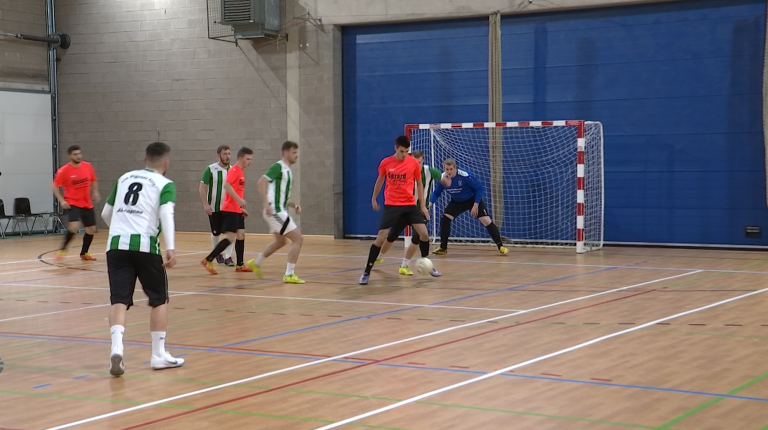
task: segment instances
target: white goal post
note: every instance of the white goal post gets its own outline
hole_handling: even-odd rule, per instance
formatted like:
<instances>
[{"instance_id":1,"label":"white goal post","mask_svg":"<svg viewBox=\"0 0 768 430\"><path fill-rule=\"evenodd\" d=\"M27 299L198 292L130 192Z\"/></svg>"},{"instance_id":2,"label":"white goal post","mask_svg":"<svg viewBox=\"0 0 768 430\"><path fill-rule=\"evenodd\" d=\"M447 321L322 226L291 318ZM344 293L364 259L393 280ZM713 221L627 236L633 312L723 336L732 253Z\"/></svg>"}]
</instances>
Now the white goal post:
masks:
<instances>
[{"instance_id":1,"label":"white goal post","mask_svg":"<svg viewBox=\"0 0 768 430\"><path fill-rule=\"evenodd\" d=\"M601 122L574 120L486 123L456 123L405 125L405 133L412 141L411 149L424 151L424 163L442 171L444 159L452 158L456 160L458 168L472 173L484 186L484 201L506 244L513 246L559 247L575 247L578 253L600 249L603 244L604 193L603 170L603 131ZM452 222L451 243L490 243L486 229L467 213ZM438 238L440 218L449 198L444 193L432 208L431 235Z\"/></svg>"}]
</instances>

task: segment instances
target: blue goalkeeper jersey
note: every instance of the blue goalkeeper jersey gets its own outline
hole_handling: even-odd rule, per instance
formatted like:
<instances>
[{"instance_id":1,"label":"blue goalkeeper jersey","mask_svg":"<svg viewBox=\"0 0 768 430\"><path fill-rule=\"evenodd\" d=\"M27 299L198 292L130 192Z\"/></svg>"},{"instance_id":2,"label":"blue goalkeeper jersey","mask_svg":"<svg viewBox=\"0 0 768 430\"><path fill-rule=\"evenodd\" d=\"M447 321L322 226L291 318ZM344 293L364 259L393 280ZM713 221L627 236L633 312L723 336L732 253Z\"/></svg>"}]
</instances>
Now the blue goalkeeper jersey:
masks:
<instances>
[{"instance_id":1,"label":"blue goalkeeper jersey","mask_svg":"<svg viewBox=\"0 0 768 430\"><path fill-rule=\"evenodd\" d=\"M484 194L484 188L481 182L476 179L471 173L459 169L456 176L452 178L452 182L450 186L446 187L438 181L430 198L430 203L435 203L442 193L444 191L448 193L451 200L461 203L473 199L475 203L479 203Z\"/></svg>"}]
</instances>

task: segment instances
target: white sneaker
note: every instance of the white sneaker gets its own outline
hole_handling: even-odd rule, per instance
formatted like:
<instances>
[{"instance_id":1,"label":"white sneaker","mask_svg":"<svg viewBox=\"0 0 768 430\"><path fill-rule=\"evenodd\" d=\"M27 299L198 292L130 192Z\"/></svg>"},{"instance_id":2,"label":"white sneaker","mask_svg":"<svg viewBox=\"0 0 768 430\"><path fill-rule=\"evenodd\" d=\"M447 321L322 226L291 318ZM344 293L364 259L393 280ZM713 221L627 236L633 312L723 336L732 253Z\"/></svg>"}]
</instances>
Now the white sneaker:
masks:
<instances>
[{"instance_id":1,"label":"white sneaker","mask_svg":"<svg viewBox=\"0 0 768 430\"><path fill-rule=\"evenodd\" d=\"M110 359L110 366L109 373L114 376L119 376L123 375L125 371L125 367L123 361L123 355L118 352L112 352Z\"/></svg>"},{"instance_id":2,"label":"white sneaker","mask_svg":"<svg viewBox=\"0 0 768 430\"><path fill-rule=\"evenodd\" d=\"M172 356L166 350L161 358L153 355L151 359L151 366L153 370L157 370L171 368L175 368L180 367L184 364L185 360L181 358L176 358Z\"/></svg>"}]
</instances>

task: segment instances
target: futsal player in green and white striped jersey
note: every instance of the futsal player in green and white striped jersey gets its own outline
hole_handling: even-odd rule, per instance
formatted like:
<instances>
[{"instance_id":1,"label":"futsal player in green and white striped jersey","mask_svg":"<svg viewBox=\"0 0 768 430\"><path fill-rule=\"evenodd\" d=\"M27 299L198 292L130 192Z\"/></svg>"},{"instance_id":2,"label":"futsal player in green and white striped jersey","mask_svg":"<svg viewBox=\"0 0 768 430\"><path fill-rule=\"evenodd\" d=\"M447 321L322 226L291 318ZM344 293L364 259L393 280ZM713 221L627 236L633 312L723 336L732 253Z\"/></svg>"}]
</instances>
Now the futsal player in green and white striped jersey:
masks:
<instances>
[{"instance_id":1,"label":"futsal player in green and white striped jersey","mask_svg":"<svg viewBox=\"0 0 768 430\"><path fill-rule=\"evenodd\" d=\"M414 150L411 155L419 162L422 167L422 184L424 188L424 194L427 208L429 209L429 198L434 188L435 181L439 181L442 176L442 172L428 165L424 164L424 153L420 150ZM399 269L400 275L414 275L408 265L409 261L414 257L415 253L418 249L419 237L415 230L411 228L413 234L411 240L411 246L406 246L404 258ZM374 264L379 264L383 262L385 254L390 248L392 244L400 236L400 231L395 231L394 227L389 230L388 239L384 242L379 257ZM417 208L420 204L417 198ZM414 195L416 195L416 191L414 187Z\"/></svg>"},{"instance_id":2,"label":"futsal player in green and white striped jersey","mask_svg":"<svg viewBox=\"0 0 768 430\"><path fill-rule=\"evenodd\" d=\"M226 180L226 176L230 166L230 147L226 145L222 145L217 148L218 161L206 167L203 173L199 187L199 193L203 206L204 210L208 216L211 232L211 242L214 249L221 238L222 218L221 209L221 205L225 197L223 186ZM224 256L220 255L216 257L217 263L229 266L236 266L231 257L232 251L232 244L224 250Z\"/></svg>"},{"instance_id":3,"label":"futsal player in green and white striped jersey","mask_svg":"<svg viewBox=\"0 0 768 430\"><path fill-rule=\"evenodd\" d=\"M112 343L110 359L110 374L120 376L125 372L123 339L127 310L132 306L136 280L140 281L151 307L150 324L152 343L151 368L158 369L181 367L185 360L170 355L165 349L167 322L168 284L165 269L175 266L175 231L174 210L176 194L175 184L164 175L168 168L170 147L161 142L154 142L146 148L145 169L128 172L120 177L111 192L102 213L102 217L109 226L109 237L107 243L107 264L111 305L109 319ZM162 230L167 257L164 264L158 237Z\"/></svg>"},{"instance_id":4,"label":"futsal player in green and white striped jersey","mask_svg":"<svg viewBox=\"0 0 768 430\"><path fill-rule=\"evenodd\" d=\"M305 282L295 275L294 270L303 241L301 233L294 221L290 216L288 209L293 208L296 214L301 214L301 207L289 199L294 181L291 166L298 161L299 147L295 142L287 141L282 146L282 159L272 165L258 183L258 189L265 206L263 216L275 238L255 260L251 260L247 263L257 275L261 276L260 267L264 259L268 257L286 244L285 237L293 241L288 253L286 272L283 277L283 283L301 284Z\"/></svg>"}]
</instances>

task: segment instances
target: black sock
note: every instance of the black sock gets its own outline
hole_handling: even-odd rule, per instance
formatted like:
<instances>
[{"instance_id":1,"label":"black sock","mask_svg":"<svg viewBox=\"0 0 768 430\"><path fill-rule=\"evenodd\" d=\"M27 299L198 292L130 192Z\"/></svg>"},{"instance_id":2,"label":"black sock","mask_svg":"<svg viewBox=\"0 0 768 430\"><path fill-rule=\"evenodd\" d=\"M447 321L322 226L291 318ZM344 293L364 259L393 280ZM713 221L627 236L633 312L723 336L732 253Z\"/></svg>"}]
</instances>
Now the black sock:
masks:
<instances>
[{"instance_id":1,"label":"black sock","mask_svg":"<svg viewBox=\"0 0 768 430\"><path fill-rule=\"evenodd\" d=\"M90 247L94 237L95 236L87 233L86 232L83 239L83 243L81 251L81 255L84 255L88 253Z\"/></svg>"},{"instance_id":2,"label":"black sock","mask_svg":"<svg viewBox=\"0 0 768 430\"><path fill-rule=\"evenodd\" d=\"M68 230L67 229L63 244L61 248L63 250L65 250L68 244L72 239L75 235L75 233L73 233Z\"/></svg>"},{"instance_id":3,"label":"black sock","mask_svg":"<svg viewBox=\"0 0 768 430\"><path fill-rule=\"evenodd\" d=\"M494 242L499 248L503 246L499 231L495 223L492 222L487 226L486 227L491 237Z\"/></svg>"},{"instance_id":4,"label":"black sock","mask_svg":"<svg viewBox=\"0 0 768 430\"><path fill-rule=\"evenodd\" d=\"M242 266L244 263L244 239L242 240L236 239L235 246L236 255L237 261L237 266Z\"/></svg>"},{"instance_id":5,"label":"black sock","mask_svg":"<svg viewBox=\"0 0 768 430\"><path fill-rule=\"evenodd\" d=\"M446 216L441 217L441 244L440 248L446 250L448 245L448 240L450 236L451 230L451 224L452 220Z\"/></svg>"},{"instance_id":6,"label":"black sock","mask_svg":"<svg viewBox=\"0 0 768 430\"><path fill-rule=\"evenodd\" d=\"M429 252L429 241L422 241L420 240L418 245L421 253L422 258L426 258L428 256Z\"/></svg>"},{"instance_id":7,"label":"black sock","mask_svg":"<svg viewBox=\"0 0 768 430\"><path fill-rule=\"evenodd\" d=\"M373 244L370 249L368 261L366 266L365 271L366 274L370 274L372 268L382 248Z\"/></svg>"},{"instance_id":8,"label":"black sock","mask_svg":"<svg viewBox=\"0 0 768 430\"><path fill-rule=\"evenodd\" d=\"M226 237L225 239L221 240L213 250L206 258L206 260L210 262L214 260L215 259L217 255L221 254L231 243Z\"/></svg>"}]
</instances>

